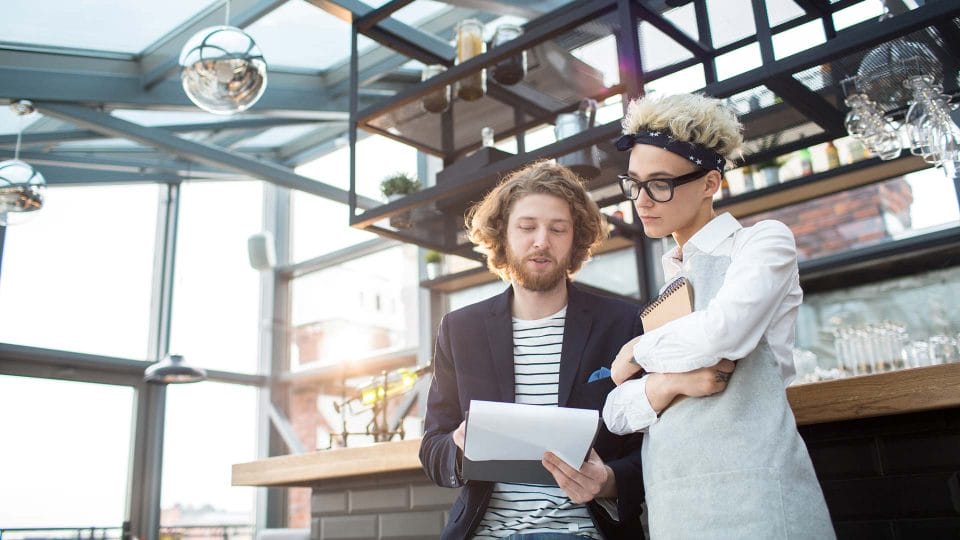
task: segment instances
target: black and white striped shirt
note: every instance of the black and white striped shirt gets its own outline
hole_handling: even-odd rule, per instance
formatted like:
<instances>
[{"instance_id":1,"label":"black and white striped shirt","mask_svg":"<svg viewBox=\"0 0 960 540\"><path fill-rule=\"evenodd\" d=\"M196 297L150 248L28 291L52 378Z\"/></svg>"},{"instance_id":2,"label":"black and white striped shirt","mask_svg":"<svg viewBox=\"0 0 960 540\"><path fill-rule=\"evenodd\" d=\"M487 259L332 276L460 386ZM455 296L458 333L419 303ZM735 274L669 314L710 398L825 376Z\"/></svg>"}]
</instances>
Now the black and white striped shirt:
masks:
<instances>
[{"instance_id":1,"label":"black and white striped shirt","mask_svg":"<svg viewBox=\"0 0 960 540\"><path fill-rule=\"evenodd\" d=\"M585 506L574 503L557 487L527 484L496 483L484 517L477 529L474 538L502 538L516 533L527 534L543 532L571 533L590 538L601 538ZM558 406L559 371L566 307L554 315L538 320L513 320L515 399L516 403L549 406Z\"/></svg>"}]
</instances>

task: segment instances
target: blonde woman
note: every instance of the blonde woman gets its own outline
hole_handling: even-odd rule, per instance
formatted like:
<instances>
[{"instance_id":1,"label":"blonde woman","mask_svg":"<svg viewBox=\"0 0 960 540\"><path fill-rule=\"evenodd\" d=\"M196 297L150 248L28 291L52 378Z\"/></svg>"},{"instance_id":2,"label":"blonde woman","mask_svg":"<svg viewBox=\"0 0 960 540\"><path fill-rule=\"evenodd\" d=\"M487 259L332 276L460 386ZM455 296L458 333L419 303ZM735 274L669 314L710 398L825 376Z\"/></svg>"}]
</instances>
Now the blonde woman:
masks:
<instances>
[{"instance_id":1,"label":"blonde woman","mask_svg":"<svg viewBox=\"0 0 960 540\"><path fill-rule=\"evenodd\" d=\"M766 221L744 228L729 214L716 215L712 200L720 186L725 166L742 143L741 126L735 115L718 100L697 95L675 95L660 99L644 98L631 103L623 123L623 135L617 142L618 149L630 152L628 173L619 179L625 196L633 199L646 235L654 239L672 235L678 245L661 258L667 284L681 275L691 281L696 311L626 343L612 366L614 381L619 385L609 396L602 415L613 433L645 432L642 460L651 538L834 538L834 533L823 495L785 394L785 383L793 372L791 351L794 341L794 326L801 301L795 242L791 231L779 221ZM659 393L659 378L712 366L725 359L740 359L724 393L682 400L665 409L674 396ZM643 369L647 376L630 379Z\"/></svg>"}]
</instances>

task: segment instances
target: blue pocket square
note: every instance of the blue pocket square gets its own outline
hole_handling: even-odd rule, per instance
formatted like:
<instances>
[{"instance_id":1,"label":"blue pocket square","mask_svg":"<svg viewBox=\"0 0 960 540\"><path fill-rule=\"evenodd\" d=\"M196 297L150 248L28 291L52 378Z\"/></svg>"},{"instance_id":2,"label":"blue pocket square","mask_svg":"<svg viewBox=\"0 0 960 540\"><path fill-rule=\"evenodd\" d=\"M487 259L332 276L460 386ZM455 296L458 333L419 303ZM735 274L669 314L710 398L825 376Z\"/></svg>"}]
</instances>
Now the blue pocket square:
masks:
<instances>
[{"instance_id":1,"label":"blue pocket square","mask_svg":"<svg viewBox=\"0 0 960 540\"><path fill-rule=\"evenodd\" d=\"M611 370L605 367L601 367L590 375L587 382L593 382L602 379L611 377Z\"/></svg>"}]
</instances>

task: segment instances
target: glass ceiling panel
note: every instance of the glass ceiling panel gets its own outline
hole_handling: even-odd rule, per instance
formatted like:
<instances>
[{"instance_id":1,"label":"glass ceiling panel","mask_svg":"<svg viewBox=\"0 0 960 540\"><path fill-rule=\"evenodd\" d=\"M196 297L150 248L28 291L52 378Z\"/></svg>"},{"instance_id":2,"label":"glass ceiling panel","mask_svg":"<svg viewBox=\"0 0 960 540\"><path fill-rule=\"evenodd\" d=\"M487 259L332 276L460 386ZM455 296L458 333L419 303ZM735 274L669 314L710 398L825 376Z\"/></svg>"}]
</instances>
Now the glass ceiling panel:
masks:
<instances>
[{"instance_id":1,"label":"glass ceiling panel","mask_svg":"<svg viewBox=\"0 0 960 540\"><path fill-rule=\"evenodd\" d=\"M282 126L269 129L250 139L244 141L239 147L244 148L267 147L274 147L281 146L317 129L316 125L294 125L290 126Z\"/></svg>"},{"instance_id":2,"label":"glass ceiling panel","mask_svg":"<svg viewBox=\"0 0 960 540\"><path fill-rule=\"evenodd\" d=\"M148 127L216 122L225 124L229 122L224 116L207 113L199 111L195 112L189 111L166 111L118 109L110 112L115 117Z\"/></svg>"},{"instance_id":3,"label":"glass ceiling panel","mask_svg":"<svg viewBox=\"0 0 960 540\"><path fill-rule=\"evenodd\" d=\"M794 0L766 0L766 6L768 15L768 19L771 26L775 26L802 16L806 13Z\"/></svg>"},{"instance_id":4,"label":"glass ceiling panel","mask_svg":"<svg viewBox=\"0 0 960 540\"><path fill-rule=\"evenodd\" d=\"M194 16L219 0L166 0L162 2L102 0L46 0L42 3L26 0L3 1L3 15L0 19L0 34L2 41L27 44L99 50L136 54Z\"/></svg>"},{"instance_id":5,"label":"glass ceiling panel","mask_svg":"<svg viewBox=\"0 0 960 540\"><path fill-rule=\"evenodd\" d=\"M453 9L452 6L439 2L431 0L418 0L392 14L392 18L409 25L414 26L423 21L437 16L446 11Z\"/></svg>"},{"instance_id":6,"label":"glass ceiling panel","mask_svg":"<svg viewBox=\"0 0 960 540\"><path fill-rule=\"evenodd\" d=\"M5 105L0 105L0 135L12 134L16 134L18 130L18 126L21 118L11 110L9 106ZM22 117L22 125L23 129L41 118L41 114L32 114Z\"/></svg>"},{"instance_id":7,"label":"glass ceiling panel","mask_svg":"<svg viewBox=\"0 0 960 540\"><path fill-rule=\"evenodd\" d=\"M692 53L648 22L642 20L639 26L642 64L645 71L649 71L668 66L692 57ZM665 18L688 36L695 40L698 38L698 33L694 6L690 4L682 7L669 10L664 13Z\"/></svg>"},{"instance_id":8,"label":"glass ceiling panel","mask_svg":"<svg viewBox=\"0 0 960 540\"><path fill-rule=\"evenodd\" d=\"M288 67L321 71L348 58L350 53L350 25L321 9L302 0L291 0L260 19L246 29L259 46L270 69ZM361 53L376 46L376 42L361 35L358 40L358 48Z\"/></svg>"},{"instance_id":9,"label":"glass ceiling panel","mask_svg":"<svg viewBox=\"0 0 960 540\"><path fill-rule=\"evenodd\" d=\"M712 40L714 47L721 47L738 40L756 34L756 30L753 15L751 0L707 0L707 6Z\"/></svg>"}]
</instances>

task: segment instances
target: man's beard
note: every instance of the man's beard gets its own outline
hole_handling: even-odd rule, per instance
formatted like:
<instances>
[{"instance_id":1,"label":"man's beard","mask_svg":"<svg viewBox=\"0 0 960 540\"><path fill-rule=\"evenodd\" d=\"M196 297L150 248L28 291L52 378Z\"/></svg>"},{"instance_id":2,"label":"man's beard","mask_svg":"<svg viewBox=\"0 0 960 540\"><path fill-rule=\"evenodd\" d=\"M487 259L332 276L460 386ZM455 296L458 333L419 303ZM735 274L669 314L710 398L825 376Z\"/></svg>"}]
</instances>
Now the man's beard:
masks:
<instances>
[{"instance_id":1,"label":"man's beard","mask_svg":"<svg viewBox=\"0 0 960 540\"><path fill-rule=\"evenodd\" d=\"M515 284L525 289L535 292L544 292L552 290L562 281L566 279L569 265L569 258L557 262L554 257L546 252L541 251L522 257L516 257L508 247L507 249L507 269L511 278ZM528 271L523 264L531 258L548 258L558 263L555 268L546 272L538 272Z\"/></svg>"}]
</instances>

